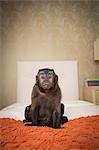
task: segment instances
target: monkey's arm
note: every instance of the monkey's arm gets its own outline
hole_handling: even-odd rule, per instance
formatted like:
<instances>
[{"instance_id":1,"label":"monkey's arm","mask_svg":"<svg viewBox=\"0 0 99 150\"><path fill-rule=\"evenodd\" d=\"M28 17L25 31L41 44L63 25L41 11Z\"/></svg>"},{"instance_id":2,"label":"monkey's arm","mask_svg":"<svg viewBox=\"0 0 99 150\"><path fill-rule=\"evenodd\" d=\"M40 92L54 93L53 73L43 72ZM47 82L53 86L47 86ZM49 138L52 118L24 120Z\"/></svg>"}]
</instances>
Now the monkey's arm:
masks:
<instances>
[{"instance_id":1,"label":"monkey's arm","mask_svg":"<svg viewBox=\"0 0 99 150\"><path fill-rule=\"evenodd\" d=\"M55 128L59 128L60 127L61 113L61 105L59 103L59 106L58 104L53 112L52 118L53 122L53 123L52 127Z\"/></svg>"},{"instance_id":2,"label":"monkey's arm","mask_svg":"<svg viewBox=\"0 0 99 150\"><path fill-rule=\"evenodd\" d=\"M31 117L30 115L32 123L33 124L24 124L27 126L34 126L38 125L38 90L36 85L34 85L31 96L31 102L30 113Z\"/></svg>"},{"instance_id":3,"label":"monkey's arm","mask_svg":"<svg viewBox=\"0 0 99 150\"><path fill-rule=\"evenodd\" d=\"M53 128L59 128L61 123L61 99L62 95L61 97L61 91L59 87L58 86L55 94L54 104L55 102L54 107L55 105L52 116L53 124Z\"/></svg>"},{"instance_id":4,"label":"monkey's arm","mask_svg":"<svg viewBox=\"0 0 99 150\"><path fill-rule=\"evenodd\" d=\"M32 124L33 126L37 126L38 124L38 111L39 113L38 106L37 105L33 105L32 103L31 109L31 113L32 117L31 115L32 119Z\"/></svg>"},{"instance_id":5,"label":"monkey's arm","mask_svg":"<svg viewBox=\"0 0 99 150\"><path fill-rule=\"evenodd\" d=\"M32 101L31 108L31 113L32 117L31 115L32 121L32 125L34 126L38 125L38 111L39 113L38 106L38 101L39 91L37 86L35 85L33 88L31 98L31 103Z\"/></svg>"}]
</instances>

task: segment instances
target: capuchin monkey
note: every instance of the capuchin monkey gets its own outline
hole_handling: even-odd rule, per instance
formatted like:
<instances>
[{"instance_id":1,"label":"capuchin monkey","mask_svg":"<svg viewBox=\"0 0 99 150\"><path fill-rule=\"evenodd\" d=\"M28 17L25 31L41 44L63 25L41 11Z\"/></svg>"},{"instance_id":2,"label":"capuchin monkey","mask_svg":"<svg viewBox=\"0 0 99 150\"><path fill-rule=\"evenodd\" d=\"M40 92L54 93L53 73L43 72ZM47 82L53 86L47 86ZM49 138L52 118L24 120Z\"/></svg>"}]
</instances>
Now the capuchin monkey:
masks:
<instances>
[{"instance_id":1,"label":"capuchin monkey","mask_svg":"<svg viewBox=\"0 0 99 150\"><path fill-rule=\"evenodd\" d=\"M32 122L32 124L24 124L27 126L47 126L55 128L59 128L61 124L62 124L68 121L68 119L67 117L63 117L64 111L64 104L61 104L61 92L60 88L58 84L58 77L54 71L53 69L45 68L39 70L37 75L36 78L36 82L33 88L31 96L31 105L27 106L25 109L25 120L22 121L25 122Z\"/></svg>"}]
</instances>

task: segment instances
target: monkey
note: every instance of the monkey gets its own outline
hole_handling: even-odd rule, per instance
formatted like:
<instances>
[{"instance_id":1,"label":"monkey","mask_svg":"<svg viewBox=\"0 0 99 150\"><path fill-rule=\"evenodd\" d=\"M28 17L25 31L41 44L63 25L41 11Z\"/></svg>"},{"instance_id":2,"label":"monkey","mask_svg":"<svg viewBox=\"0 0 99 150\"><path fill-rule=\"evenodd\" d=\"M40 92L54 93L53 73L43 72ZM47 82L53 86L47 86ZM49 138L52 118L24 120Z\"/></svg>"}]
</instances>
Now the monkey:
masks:
<instances>
[{"instance_id":1,"label":"monkey","mask_svg":"<svg viewBox=\"0 0 99 150\"><path fill-rule=\"evenodd\" d=\"M42 68L44 69L39 69L39 70L36 76L36 82L34 86L33 87L31 97L31 105L27 106L25 109L25 120L22 122L32 122L32 124L25 124L28 126L48 126L54 128L59 128L61 124L62 124L68 121L68 119L67 117L63 117L64 111L64 104L61 104L61 99L62 97L61 90L58 84L58 75L56 75L55 71L52 69L46 68Z\"/></svg>"}]
</instances>

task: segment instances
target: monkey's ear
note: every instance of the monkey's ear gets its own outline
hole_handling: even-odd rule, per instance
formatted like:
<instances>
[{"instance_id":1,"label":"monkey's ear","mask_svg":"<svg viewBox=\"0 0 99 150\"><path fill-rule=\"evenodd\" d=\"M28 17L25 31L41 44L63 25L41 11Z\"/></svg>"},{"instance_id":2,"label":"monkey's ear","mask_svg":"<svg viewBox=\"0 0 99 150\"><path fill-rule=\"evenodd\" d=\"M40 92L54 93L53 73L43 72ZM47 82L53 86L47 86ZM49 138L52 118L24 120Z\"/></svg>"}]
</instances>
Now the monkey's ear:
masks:
<instances>
[{"instance_id":1,"label":"monkey's ear","mask_svg":"<svg viewBox=\"0 0 99 150\"><path fill-rule=\"evenodd\" d=\"M36 75L36 82L38 85L38 75Z\"/></svg>"},{"instance_id":2,"label":"monkey's ear","mask_svg":"<svg viewBox=\"0 0 99 150\"><path fill-rule=\"evenodd\" d=\"M57 84L58 80L58 75L55 75L55 81Z\"/></svg>"}]
</instances>

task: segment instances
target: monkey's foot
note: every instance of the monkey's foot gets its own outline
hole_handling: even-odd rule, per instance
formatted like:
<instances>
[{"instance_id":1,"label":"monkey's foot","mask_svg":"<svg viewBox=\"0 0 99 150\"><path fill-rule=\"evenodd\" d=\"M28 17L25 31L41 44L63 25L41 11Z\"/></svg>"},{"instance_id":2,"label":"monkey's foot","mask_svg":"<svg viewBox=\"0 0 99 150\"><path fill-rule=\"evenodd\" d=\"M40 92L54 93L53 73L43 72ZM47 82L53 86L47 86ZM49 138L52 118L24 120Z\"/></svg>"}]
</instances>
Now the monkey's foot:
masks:
<instances>
[{"instance_id":1,"label":"monkey's foot","mask_svg":"<svg viewBox=\"0 0 99 150\"><path fill-rule=\"evenodd\" d=\"M37 124L32 124L34 123L28 124L26 122L25 126L37 126Z\"/></svg>"},{"instance_id":2,"label":"monkey's foot","mask_svg":"<svg viewBox=\"0 0 99 150\"><path fill-rule=\"evenodd\" d=\"M30 121L25 119L24 118L23 123L27 122L31 122Z\"/></svg>"},{"instance_id":3,"label":"monkey's foot","mask_svg":"<svg viewBox=\"0 0 99 150\"><path fill-rule=\"evenodd\" d=\"M61 124L63 124L67 122L68 122L68 118L66 116L62 116L61 120Z\"/></svg>"},{"instance_id":4,"label":"monkey's foot","mask_svg":"<svg viewBox=\"0 0 99 150\"><path fill-rule=\"evenodd\" d=\"M34 126L31 124L25 124L25 126Z\"/></svg>"}]
</instances>

